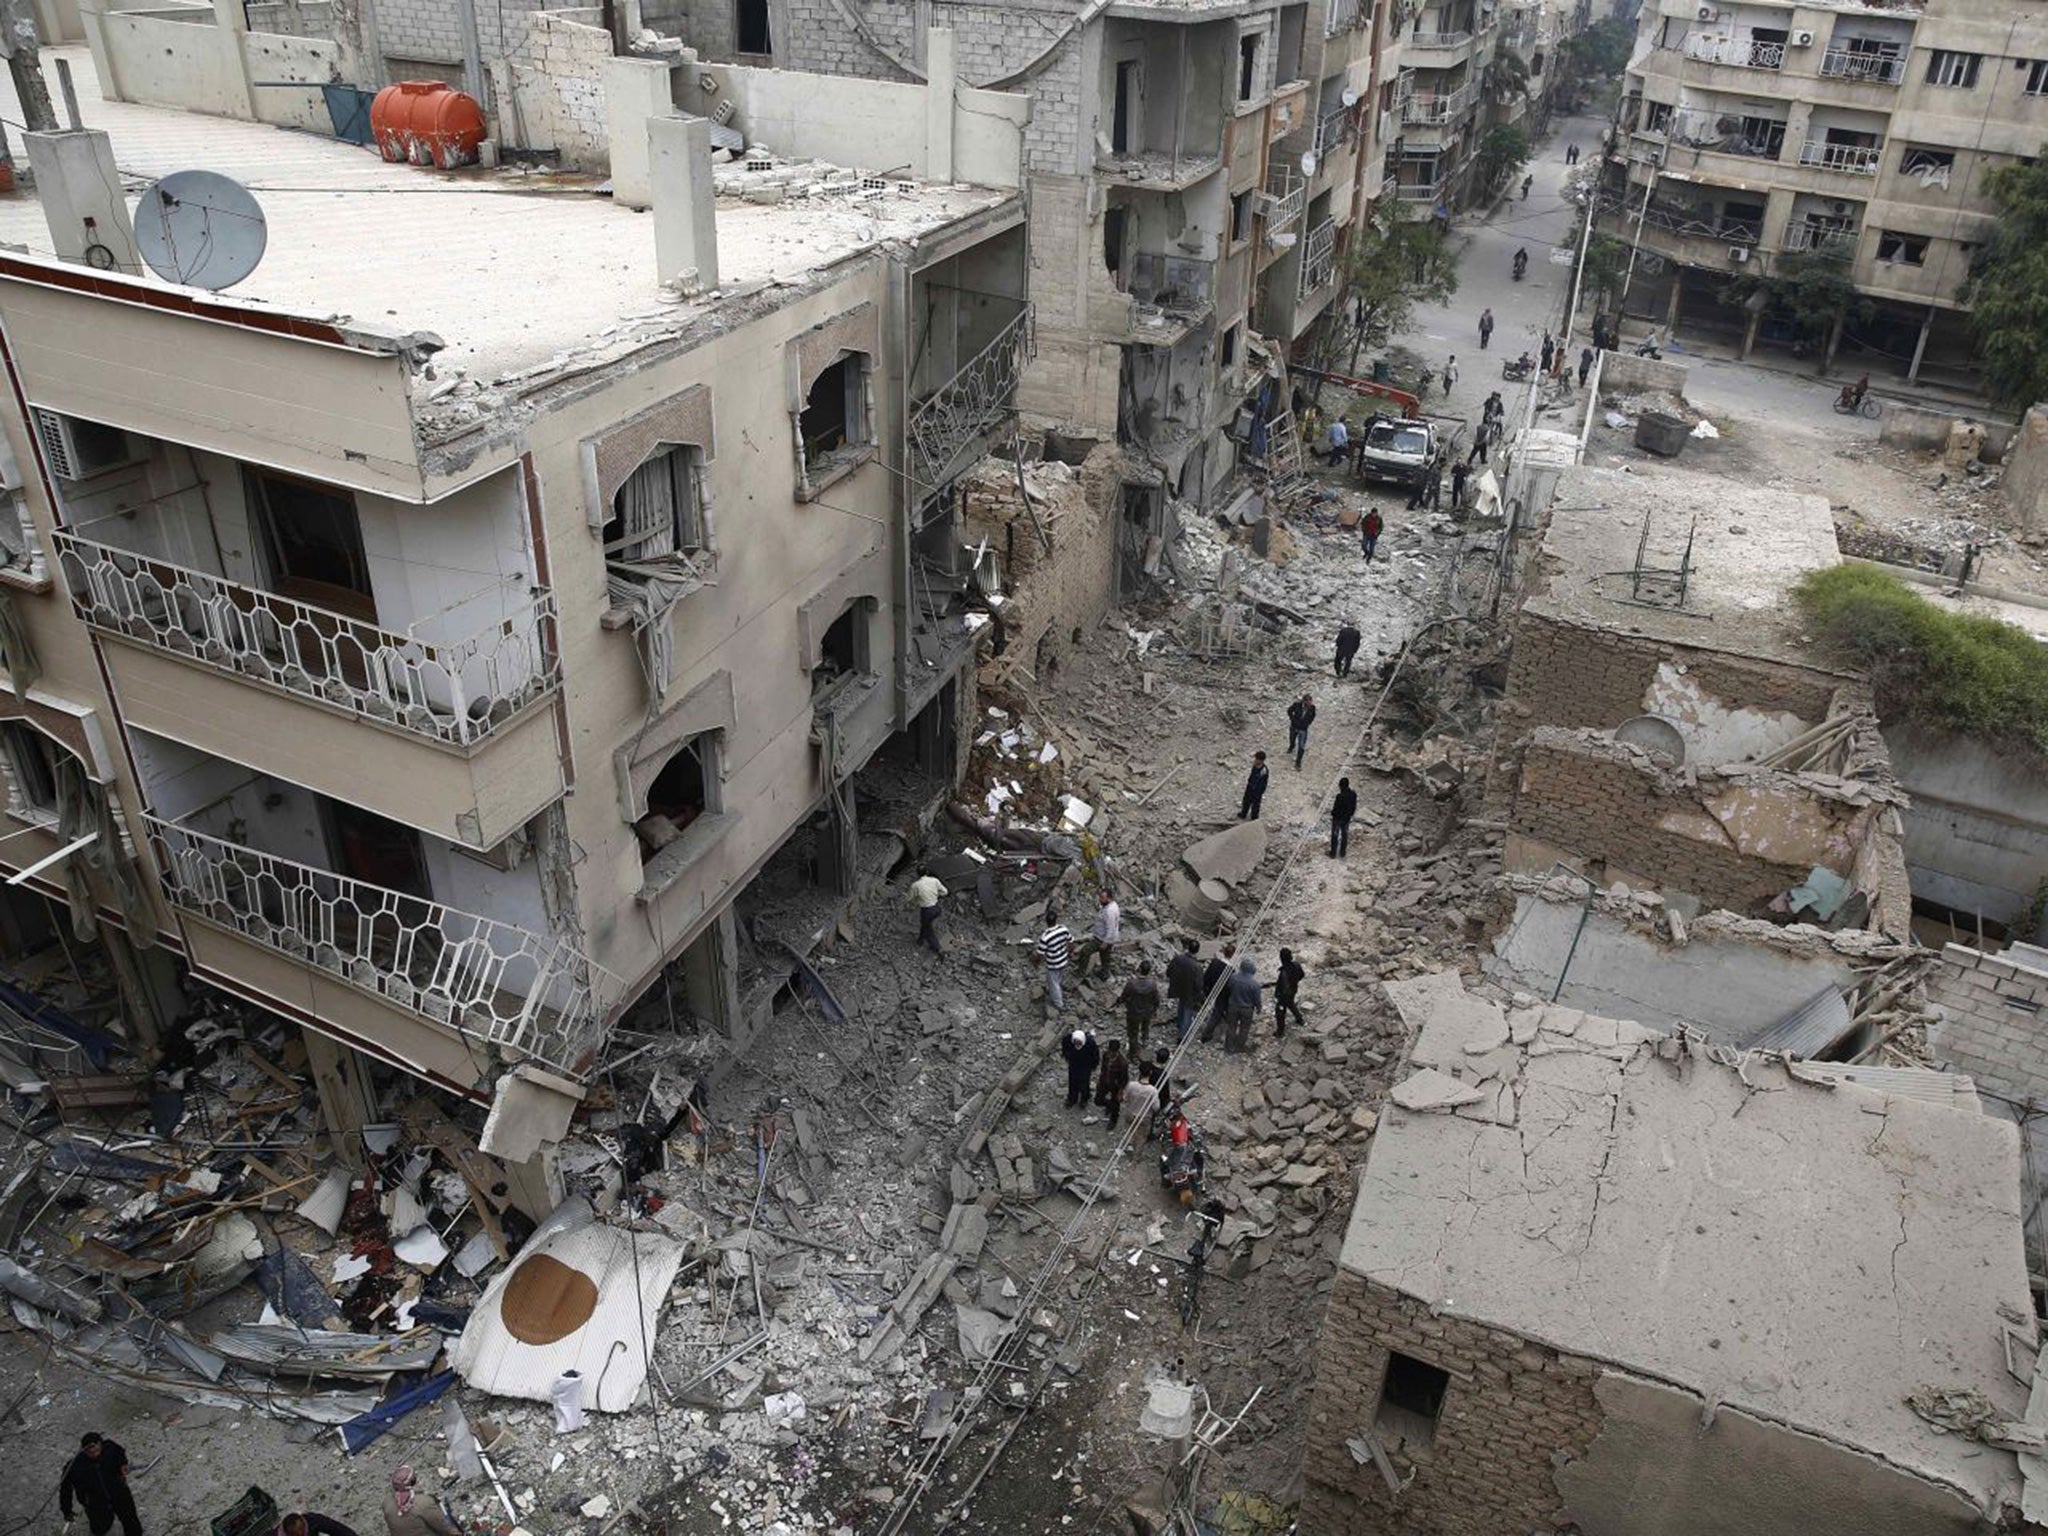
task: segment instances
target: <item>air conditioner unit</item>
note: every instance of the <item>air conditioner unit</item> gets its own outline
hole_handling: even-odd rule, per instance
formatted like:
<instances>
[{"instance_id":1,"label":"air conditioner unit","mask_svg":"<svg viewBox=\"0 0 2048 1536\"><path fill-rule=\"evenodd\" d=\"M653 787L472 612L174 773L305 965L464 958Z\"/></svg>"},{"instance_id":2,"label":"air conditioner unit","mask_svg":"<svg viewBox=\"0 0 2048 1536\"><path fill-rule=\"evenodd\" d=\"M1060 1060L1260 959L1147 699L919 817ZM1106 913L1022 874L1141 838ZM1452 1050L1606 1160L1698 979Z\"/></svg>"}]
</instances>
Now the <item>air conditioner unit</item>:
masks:
<instances>
[{"instance_id":1,"label":"air conditioner unit","mask_svg":"<svg viewBox=\"0 0 2048 1536\"><path fill-rule=\"evenodd\" d=\"M1790 41L1792 47L1803 48L1813 46L1815 39L1814 32L1802 30L1791 32Z\"/></svg>"},{"instance_id":2,"label":"air conditioner unit","mask_svg":"<svg viewBox=\"0 0 2048 1536\"><path fill-rule=\"evenodd\" d=\"M119 429L40 408L33 408L36 429L53 475L68 481L83 481L139 461L141 457L127 434Z\"/></svg>"},{"instance_id":3,"label":"air conditioner unit","mask_svg":"<svg viewBox=\"0 0 2048 1536\"><path fill-rule=\"evenodd\" d=\"M1697 7L1696 14L1696 20L1703 22L1713 22L1718 20L1718 9L1712 4L1702 4Z\"/></svg>"},{"instance_id":4,"label":"air conditioner unit","mask_svg":"<svg viewBox=\"0 0 2048 1536\"><path fill-rule=\"evenodd\" d=\"M1732 245L1727 248L1727 256L1732 263L1740 265L1745 263L1749 260L1751 252L1749 247L1741 245Z\"/></svg>"}]
</instances>

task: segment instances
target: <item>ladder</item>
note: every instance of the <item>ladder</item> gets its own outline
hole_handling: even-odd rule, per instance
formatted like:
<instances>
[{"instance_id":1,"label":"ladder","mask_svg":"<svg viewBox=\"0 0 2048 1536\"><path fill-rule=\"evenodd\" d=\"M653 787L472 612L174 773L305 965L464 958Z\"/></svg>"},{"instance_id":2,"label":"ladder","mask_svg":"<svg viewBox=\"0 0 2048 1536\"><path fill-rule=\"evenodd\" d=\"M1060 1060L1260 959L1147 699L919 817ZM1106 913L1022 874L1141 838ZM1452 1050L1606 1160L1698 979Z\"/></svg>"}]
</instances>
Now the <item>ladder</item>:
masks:
<instances>
[{"instance_id":1,"label":"ladder","mask_svg":"<svg viewBox=\"0 0 2048 1536\"><path fill-rule=\"evenodd\" d=\"M1305 484L1302 448L1291 404L1291 386L1285 364L1281 362L1274 380L1276 408L1267 425L1268 436L1265 463L1267 481L1266 492L1269 505L1284 502Z\"/></svg>"}]
</instances>

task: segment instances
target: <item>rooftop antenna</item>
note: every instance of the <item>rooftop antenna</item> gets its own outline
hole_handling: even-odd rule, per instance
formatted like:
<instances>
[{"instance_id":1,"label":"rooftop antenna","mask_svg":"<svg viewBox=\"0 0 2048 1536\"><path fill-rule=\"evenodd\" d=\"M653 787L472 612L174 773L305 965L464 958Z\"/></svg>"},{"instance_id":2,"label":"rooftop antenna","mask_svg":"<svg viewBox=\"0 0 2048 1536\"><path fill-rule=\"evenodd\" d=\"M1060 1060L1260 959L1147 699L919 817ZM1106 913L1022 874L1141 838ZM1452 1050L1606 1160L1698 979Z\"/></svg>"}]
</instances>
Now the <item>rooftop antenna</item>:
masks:
<instances>
[{"instance_id":1,"label":"rooftop antenna","mask_svg":"<svg viewBox=\"0 0 2048 1536\"><path fill-rule=\"evenodd\" d=\"M136 246L150 269L170 283L216 291L224 290L247 278L261 261L267 245L267 224L262 210L248 190L230 177L207 171L190 169L165 176L141 195L134 216Z\"/></svg>"}]
</instances>

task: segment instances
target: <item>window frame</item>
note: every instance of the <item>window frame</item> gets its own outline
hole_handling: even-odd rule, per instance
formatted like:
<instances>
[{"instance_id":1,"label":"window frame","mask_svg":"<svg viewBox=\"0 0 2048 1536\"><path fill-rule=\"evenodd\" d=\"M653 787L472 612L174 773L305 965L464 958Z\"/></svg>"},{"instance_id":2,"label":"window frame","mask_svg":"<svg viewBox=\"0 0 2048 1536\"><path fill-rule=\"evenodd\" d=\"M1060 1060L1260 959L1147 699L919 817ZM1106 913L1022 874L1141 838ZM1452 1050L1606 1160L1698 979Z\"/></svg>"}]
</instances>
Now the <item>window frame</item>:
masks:
<instances>
[{"instance_id":1,"label":"window frame","mask_svg":"<svg viewBox=\"0 0 2048 1536\"><path fill-rule=\"evenodd\" d=\"M2022 94L2031 97L2048 97L2048 59L2022 61L2027 67L2027 78L2022 88Z\"/></svg>"},{"instance_id":2,"label":"window frame","mask_svg":"<svg viewBox=\"0 0 2048 1536\"><path fill-rule=\"evenodd\" d=\"M1925 267L1932 237L1905 231L1897 231L1880 228L1875 248L1875 259L1886 264L1913 267ZM1885 254L1888 242L1899 247L1900 254L1891 257ZM1907 255L1908 248L1917 243L1917 255Z\"/></svg>"},{"instance_id":3,"label":"window frame","mask_svg":"<svg viewBox=\"0 0 2048 1536\"><path fill-rule=\"evenodd\" d=\"M1938 88L1953 89L1974 89L1978 83L1984 55L1962 50L1931 49L1929 63L1925 76L1925 83ZM1946 78L1953 75L1959 78Z\"/></svg>"},{"instance_id":4,"label":"window frame","mask_svg":"<svg viewBox=\"0 0 2048 1536\"><path fill-rule=\"evenodd\" d=\"M49 737L22 719L0 720L0 766L4 766L7 783L7 814L15 820L37 826L53 826L60 820L57 749ZM47 804L34 794L38 775L48 783Z\"/></svg>"},{"instance_id":5,"label":"window frame","mask_svg":"<svg viewBox=\"0 0 2048 1536\"><path fill-rule=\"evenodd\" d=\"M709 500L705 484L705 460L701 445L686 443L664 443L632 470L614 493L609 515L599 532L607 571L628 575L639 574L637 567L702 556L711 552ZM619 503L644 473L655 466L666 466L670 496L668 536L670 548L633 556L626 551L660 537L652 530L633 537L606 538L615 520L623 522L625 514Z\"/></svg>"}]
</instances>

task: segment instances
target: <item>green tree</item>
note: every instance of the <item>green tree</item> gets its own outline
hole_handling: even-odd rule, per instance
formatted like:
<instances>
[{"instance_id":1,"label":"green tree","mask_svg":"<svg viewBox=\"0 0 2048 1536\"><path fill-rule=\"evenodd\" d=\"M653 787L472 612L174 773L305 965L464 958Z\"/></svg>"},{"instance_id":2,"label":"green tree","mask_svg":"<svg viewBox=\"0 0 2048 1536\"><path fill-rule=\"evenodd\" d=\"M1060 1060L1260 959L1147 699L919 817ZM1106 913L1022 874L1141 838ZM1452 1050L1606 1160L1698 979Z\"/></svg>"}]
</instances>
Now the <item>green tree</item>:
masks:
<instances>
[{"instance_id":1,"label":"green tree","mask_svg":"<svg viewBox=\"0 0 2048 1536\"><path fill-rule=\"evenodd\" d=\"M1504 49L1485 65L1482 75L1482 92L1489 101L1504 105L1528 93L1530 82L1528 66L1519 53Z\"/></svg>"},{"instance_id":2,"label":"green tree","mask_svg":"<svg viewBox=\"0 0 2048 1536\"><path fill-rule=\"evenodd\" d=\"M2048 160L2005 167L1989 177L1989 190L2000 211L2000 218L1973 262L1970 325L1983 365L1988 392L1996 404L2018 410L2048 398Z\"/></svg>"},{"instance_id":3,"label":"green tree","mask_svg":"<svg viewBox=\"0 0 2048 1536\"><path fill-rule=\"evenodd\" d=\"M1485 195L1493 195L1530 159L1531 145L1527 134L1519 125L1501 125L1490 129L1482 139L1475 158L1475 168L1479 184Z\"/></svg>"},{"instance_id":4,"label":"green tree","mask_svg":"<svg viewBox=\"0 0 2048 1536\"><path fill-rule=\"evenodd\" d=\"M1777 258L1770 273L1736 278L1728 285L1724 295L1752 310L1774 309L1788 316L1801 336L1818 342L1816 371L1825 370L1843 323L1868 318L1874 307L1854 287L1849 253L1840 242L1829 242L1811 250L1788 253Z\"/></svg>"},{"instance_id":5,"label":"green tree","mask_svg":"<svg viewBox=\"0 0 2048 1536\"><path fill-rule=\"evenodd\" d=\"M1619 239L1595 232L1587 243L1581 282L1581 301L1596 312L1606 310L1625 277L1629 248Z\"/></svg>"},{"instance_id":6,"label":"green tree","mask_svg":"<svg viewBox=\"0 0 2048 1536\"><path fill-rule=\"evenodd\" d=\"M1417 303L1444 303L1454 295L1458 282L1456 250L1447 229L1398 200L1383 199L1372 218L1356 227L1345 252L1342 270L1344 288L1331 313L1341 315L1341 332L1332 336L1333 344L1349 343L1349 372L1356 373L1362 352L1379 347L1406 326Z\"/></svg>"},{"instance_id":7,"label":"green tree","mask_svg":"<svg viewBox=\"0 0 2048 1536\"><path fill-rule=\"evenodd\" d=\"M1622 73L1633 50L1635 39L1635 28L1632 22L1609 17L1568 39L1561 50L1567 75L1581 81Z\"/></svg>"}]
</instances>

